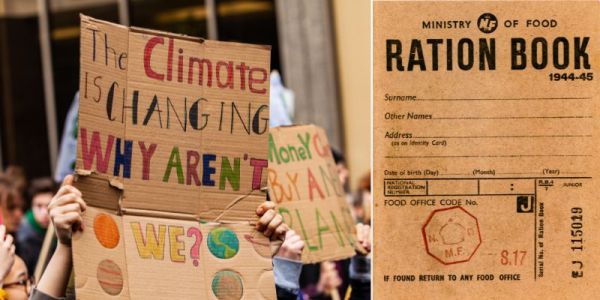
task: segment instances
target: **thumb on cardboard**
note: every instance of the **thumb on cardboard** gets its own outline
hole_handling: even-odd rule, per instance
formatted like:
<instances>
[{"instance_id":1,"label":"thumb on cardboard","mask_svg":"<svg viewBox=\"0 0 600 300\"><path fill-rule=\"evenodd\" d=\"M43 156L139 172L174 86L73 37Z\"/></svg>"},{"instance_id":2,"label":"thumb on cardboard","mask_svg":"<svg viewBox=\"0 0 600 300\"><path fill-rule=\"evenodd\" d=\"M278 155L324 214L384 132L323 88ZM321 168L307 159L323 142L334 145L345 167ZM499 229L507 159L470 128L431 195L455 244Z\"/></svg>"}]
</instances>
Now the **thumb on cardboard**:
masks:
<instances>
[{"instance_id":1,"label":"thumb on cardboard","mask_svg":"<svg viewBox=\"0 0 600 300\"><path fill-rule=\"evenodd\" d=\"M63 180L61 187L67 185L73 185L74 178L73 175L70 174L66 176L65 177Z\"/></svg>"}]
</instances>

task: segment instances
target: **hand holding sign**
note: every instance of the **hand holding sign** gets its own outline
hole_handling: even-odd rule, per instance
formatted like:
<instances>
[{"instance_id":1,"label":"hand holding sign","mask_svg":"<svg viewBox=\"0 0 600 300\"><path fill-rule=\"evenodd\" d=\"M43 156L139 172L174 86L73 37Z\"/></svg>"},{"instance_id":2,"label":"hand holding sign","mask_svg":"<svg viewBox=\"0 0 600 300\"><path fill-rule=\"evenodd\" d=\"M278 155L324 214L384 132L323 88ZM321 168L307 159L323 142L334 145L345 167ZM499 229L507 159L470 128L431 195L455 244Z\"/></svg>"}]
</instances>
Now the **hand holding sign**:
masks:
<instances>
[{"instance_id":1,"label":"hand holding sign","mask_svg":"<svg viewBox=\"0 0 600 300\"><path fill-rule=\"evenodd\" d=\"M285 239L276 256L296 261L301 261L301 255L305 245L303 240L301 238L296 232L292 230L288 230L285 235Z\"/></svg>"},{"instance_id":2,"label":"hand holding sign","mask_svg":"<svg viewBox=\"0 0 600 300\"><path fill-rule=\"evenodd\" d=\"M1 284L6 275L10 272L15 260L15 247L13 243L13 238L10 234L6 234L6 228L4 225L0 225L0 284Z\"/></svg>"},{"instance_id":3,"label":"hand holding sign","mask_svg":"<svg viewBox=\"0 0 600 300\"><path fill-rule=\"evenodd\" d=\"M68 174L63 181L62 186L53 198L48 207L49 214L56 230L58 241L64 245L70 245L73 231L82 230L83 232L83 221L81 215L87 208L87 204L83 201L81 192L76 188L72 186L73 182L73 176Z\"/></svg>"},{"instance_id":4,"label":"hand holding sign","mask_svg":"<svg viewBox=\"0 0 600 300\"><path fill-rule=\"evenodd\" d=\"M275 203L269 201L265 201L257 208L256 213L260 218L256 225L256 229L261 232L267 237L270 237L272 240L277 239L283 240L289 228L283 221L282 216L275 211Z\"/></svg>"}]
</instances>

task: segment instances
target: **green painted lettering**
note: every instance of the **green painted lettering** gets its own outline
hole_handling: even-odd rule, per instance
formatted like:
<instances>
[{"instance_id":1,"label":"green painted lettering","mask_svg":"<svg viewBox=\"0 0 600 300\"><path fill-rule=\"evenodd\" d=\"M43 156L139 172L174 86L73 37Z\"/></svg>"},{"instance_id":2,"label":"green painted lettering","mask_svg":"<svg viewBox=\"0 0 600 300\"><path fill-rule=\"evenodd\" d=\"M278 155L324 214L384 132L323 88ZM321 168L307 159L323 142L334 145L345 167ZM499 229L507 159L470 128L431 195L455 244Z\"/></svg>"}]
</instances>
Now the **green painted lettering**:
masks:
<instances>
[{"instance_id":1,"label":"green painted lettering","mask_svg":"<svg viewBox=\"0 0 600 300\"><path fill-rule=\"evenodd\" d=\"M184 178L179 151L178 147L173 147L169 160L168 164L163 177L163 182L168 182L169 180L172 169L175 168L176 170L179 185L184 183Z\"/></svg>"},{"instance_id":2,"label":"green painted lettering","mask_svg":"<svg viewBox=\"0 0 600 300\"><path fill-rule=\"evenodd\" d=\"M309 147L310 139L310 135L307 131L307 133L305 133L305 140L303 140L301 135L299 133L297 136L300 141L300 142L304 147L307 153L309 159L312 159L312 155Z\"/></svg>"},{"instance_id":3,"label":"green painted lettering","mask_svg":"<svg viewBox=\"0 0 600 300\"><path fill-rule=\"evenodd\" d=\"M302 233L302 234L304 238L303 238L306 244L306 246L308 246L309 251L315 251L319 250L319 247L310 244L309 239L306 233L306 231L299 213L298 209L295 209L296 215L298 219Z\"/></svg>"},{"instance_id":4,"label":"green painted lettering","mask_svg":"<svg viewBox=\"0 0 600 300\"><path fill-rule=\"evenodd\" d=\"M232 168L228 157L224 156L223 155L222 159L220 176L219 189L224 190L225 189L226 181L230 181L229 182L231 186L234 191L238 191L240 187L240 158L234 158L234 167Z\"/></svg>"}]
</instances>

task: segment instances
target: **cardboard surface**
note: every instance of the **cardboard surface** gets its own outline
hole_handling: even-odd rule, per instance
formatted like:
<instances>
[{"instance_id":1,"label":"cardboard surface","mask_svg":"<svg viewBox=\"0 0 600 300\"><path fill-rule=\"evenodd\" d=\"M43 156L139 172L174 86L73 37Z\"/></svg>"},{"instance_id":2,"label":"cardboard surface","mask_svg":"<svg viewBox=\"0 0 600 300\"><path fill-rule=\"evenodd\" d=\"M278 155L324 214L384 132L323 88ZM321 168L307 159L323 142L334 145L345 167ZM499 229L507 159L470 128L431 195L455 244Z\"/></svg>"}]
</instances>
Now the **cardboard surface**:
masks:
<instances>
[{"instance_id":1,"label":"cardboard surface","mask_svg":"<svg viewBox=\"0 0 600 300\"><path fill-rule=\"evenodd\" d=\"M433 298L456 299L593 299L598 293L598 210L599 147L597 114L600 100L600 1L437 1L375 1L373 46L374 102L374 298Z\"/></svg>"},{"instance_id":2,"label":"cardboard surface","mask_svg":"<svg viewBox=\"0 0 600 300\"><path fill-rule=\"evenodd\" d=\"M222 218L232 220L245 220L254 217L254 208L264 199L259 191L266 167L266 138L268 130L269 61L270 49L266 46L250 45L203 40L140 29L132 29L83 17L82 25L79 133L77 169L91 170L115 178L123 184L125 191L122 207L190 214L205 220L214 220L238 195L247 195L247 199L232 208ZM198 202L198 198L215 200ZM178 196L172 196L175 188Z\"/></svg>"},{"instance_id":3,"label":"cardboard surface","mask_svg":"<svg viewBox=\"0 0 600 300\"><path fill-rule=\"evenodd\" d=\"M337 172L326 135L323 129L313 125L278 127L270 129L268 155L269 162L268 179L269 193L270 199L278 204L279 212L284 217L284 222L297 232L305 241L305 247L302 256L303 262L308 263L347 258L355 254L355 248L356 234L353 220Z\"/></svg>"},{"instance_id":4,"label":"cardboard surface","mask_svg":"<svg viewBox=\"0 0 600 300\"><path fill-rule=\"evenodd\" d=\"M86 230L74 237L74 260L77 294L82 299L118 298L131 299L177 299L182 298L221 299L275 299L269 240L254 230L255 210L267 195L260 189L266 186L270 47L265 46L218 42L137 28L129 28L81 16L81 68L77 176L76 184L90 207L85 216Z\"/></svg>"}]
</instances>

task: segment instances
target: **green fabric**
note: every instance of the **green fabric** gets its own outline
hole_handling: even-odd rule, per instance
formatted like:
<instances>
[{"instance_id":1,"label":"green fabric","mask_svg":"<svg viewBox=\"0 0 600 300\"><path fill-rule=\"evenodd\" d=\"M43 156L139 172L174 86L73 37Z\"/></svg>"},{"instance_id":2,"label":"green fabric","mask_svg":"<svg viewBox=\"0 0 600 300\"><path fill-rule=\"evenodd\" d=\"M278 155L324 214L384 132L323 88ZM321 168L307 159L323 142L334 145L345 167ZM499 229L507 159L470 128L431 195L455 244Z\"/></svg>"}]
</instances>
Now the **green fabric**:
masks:
<instances>
[{"instance_id":1,"label":"green fabric","mask_svg":"<svg viewBox=\"0 0 600 300\"><path fill-rule=\"evenodd\" d=\"M26 217L29 223L36 232L40 234L45 234L46 230L47 229L42 228L38 222L36 221L32 210L28 210L26 214Z\"/></svg>"}]
</instances>

